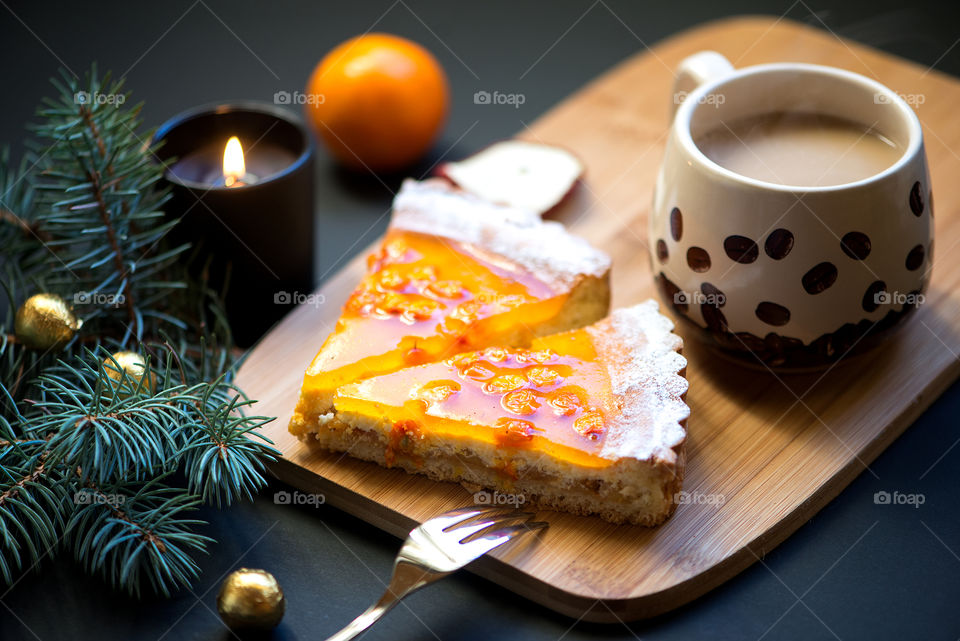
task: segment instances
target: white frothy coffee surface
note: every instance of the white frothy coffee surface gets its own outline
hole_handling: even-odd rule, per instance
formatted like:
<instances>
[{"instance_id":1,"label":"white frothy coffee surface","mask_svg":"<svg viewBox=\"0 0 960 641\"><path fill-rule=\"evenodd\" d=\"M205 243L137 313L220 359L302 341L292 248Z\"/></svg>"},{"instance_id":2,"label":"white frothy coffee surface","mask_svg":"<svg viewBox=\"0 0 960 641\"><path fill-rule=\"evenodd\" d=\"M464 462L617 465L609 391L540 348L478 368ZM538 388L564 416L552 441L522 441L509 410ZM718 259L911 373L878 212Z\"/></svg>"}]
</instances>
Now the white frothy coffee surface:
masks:
<instances>
[{"instance_id":1,"label":"white frothy coffee surface","mask_svg":"<svg viewBox=\"0 0 960 641\"><path fill-rule=\"evenodd\" d=\"M777 112L723 124L697 139L696 144L705 155L716 163L738 174L767 182L793 186L833 186L861 180L881 172L895 163L902 153L902 148L880 134L852 121L818 114Z\"/></svg>"}]
</instances>

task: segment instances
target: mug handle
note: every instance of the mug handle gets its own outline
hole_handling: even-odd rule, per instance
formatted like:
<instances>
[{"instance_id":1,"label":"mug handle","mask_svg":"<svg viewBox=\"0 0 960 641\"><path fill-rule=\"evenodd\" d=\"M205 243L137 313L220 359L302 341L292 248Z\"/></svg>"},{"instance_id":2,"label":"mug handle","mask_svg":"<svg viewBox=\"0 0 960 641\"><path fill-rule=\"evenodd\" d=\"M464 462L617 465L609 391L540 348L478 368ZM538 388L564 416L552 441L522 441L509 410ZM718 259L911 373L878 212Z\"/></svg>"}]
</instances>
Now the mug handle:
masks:
<instances>
[{"instance_id":1,"label":"mug handle","mask_svg":"<svg viewBox=\"0 0 960 641\"><path fill-rule=\"evenodd\" d=\"M676 110L686 97L690 93L703 83L719 79L733 73L735 69L731 62L718 52L706 50L692 55L682 60L677 70L673 87L673 97L670 114L671 120L675 114Z\"/></svg>"}]
</instances>

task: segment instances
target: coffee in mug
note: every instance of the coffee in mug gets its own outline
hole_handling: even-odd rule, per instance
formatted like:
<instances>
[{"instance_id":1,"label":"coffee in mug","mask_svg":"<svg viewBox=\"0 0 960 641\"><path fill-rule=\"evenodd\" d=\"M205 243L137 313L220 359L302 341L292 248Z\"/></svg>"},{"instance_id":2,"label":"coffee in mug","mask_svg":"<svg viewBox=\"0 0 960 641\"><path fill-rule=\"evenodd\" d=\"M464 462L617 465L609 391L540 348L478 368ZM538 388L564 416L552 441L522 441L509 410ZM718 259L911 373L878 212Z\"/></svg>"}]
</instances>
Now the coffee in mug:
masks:
<instances>
[{"instance_id":1,"label":"coffee in mug","mask_svg":"<svg viewBox=\"0 0 960 641\"><path fill-rule=\"evenodd\" d=\"M695 140L701 151L714 162L741 175L767 182L795 186L818 186L837 185L858 181L880 173L894 164L903 152L901 147L878 131L847 119L815 113L774 112L722 124Z\"/></svg>"}]
</instances>

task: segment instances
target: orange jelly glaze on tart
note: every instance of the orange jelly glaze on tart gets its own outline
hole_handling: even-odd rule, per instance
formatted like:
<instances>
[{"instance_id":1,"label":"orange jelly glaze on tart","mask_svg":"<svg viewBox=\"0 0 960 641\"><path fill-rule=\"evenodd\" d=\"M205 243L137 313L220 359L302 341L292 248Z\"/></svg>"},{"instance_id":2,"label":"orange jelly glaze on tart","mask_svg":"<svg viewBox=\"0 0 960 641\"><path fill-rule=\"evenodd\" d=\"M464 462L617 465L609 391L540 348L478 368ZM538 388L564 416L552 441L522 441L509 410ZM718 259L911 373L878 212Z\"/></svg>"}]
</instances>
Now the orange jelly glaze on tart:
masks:
<instances>
[{"instance_id":1,"label":"orange jelly glaze on tart","mask_svg":"<svg viewBox=\"0 0 960 641\"><path fill-rule=\"evenodd\" d=\"M380 414L392 423L396 438L391 438L391 448L405 450L403 436L415 433L418 437L431 432L448 439L465 439L493 444L499 449L523 449L543 452L557 459L587 467L604 467L612 462L598 456L606 430L605 416L612 401L608 376L604 368L596 362L590 337L583 330L537 339L531 349L494 347L459 355L441 362L397 372L368 382L381 402L365 400L366 392L341 391L335 399L336 410ZM395 451L387 452L388 463L393 459Z\"/></svg>"},{"instance_id":2,"label":"orange jelly glaze on tart","mask_svg":"<svg viewBox=\"0 0 960 641\"><path fill-rule=\"evenodd\" d=\"M368 257L368 273L348 300L335 328L306 372L304 390L331 390L345 383L415 365L436 361L464 351L481 348L508 338L510 343L529 344L532 335L525 325L533 326L554 317L562 307L566 295L557 295L548 285L517 265L470 245L440 237L402 230L391 230L380 249Z\"/></svg>"}]
</instances>

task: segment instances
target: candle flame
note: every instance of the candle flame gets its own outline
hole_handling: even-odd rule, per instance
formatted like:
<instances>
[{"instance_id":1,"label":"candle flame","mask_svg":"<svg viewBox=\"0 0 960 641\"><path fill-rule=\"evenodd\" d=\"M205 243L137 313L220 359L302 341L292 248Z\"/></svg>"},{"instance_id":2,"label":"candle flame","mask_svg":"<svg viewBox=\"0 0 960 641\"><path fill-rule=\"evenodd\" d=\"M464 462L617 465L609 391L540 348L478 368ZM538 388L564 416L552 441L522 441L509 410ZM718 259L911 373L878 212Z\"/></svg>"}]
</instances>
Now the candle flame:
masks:
<instances>
[{"instance_id":1,"label":"candle flame","mask_svg":"<svg viewBox=\"0 0 960 641\"><path fill-rule=\"evenodd\" d=\"M230 186L240 181L244 177L246 173L243 149L237 136L233 136L228 141L225 147L223 159L223 173L225 184Z\"/></svg>"}]
</instances>

